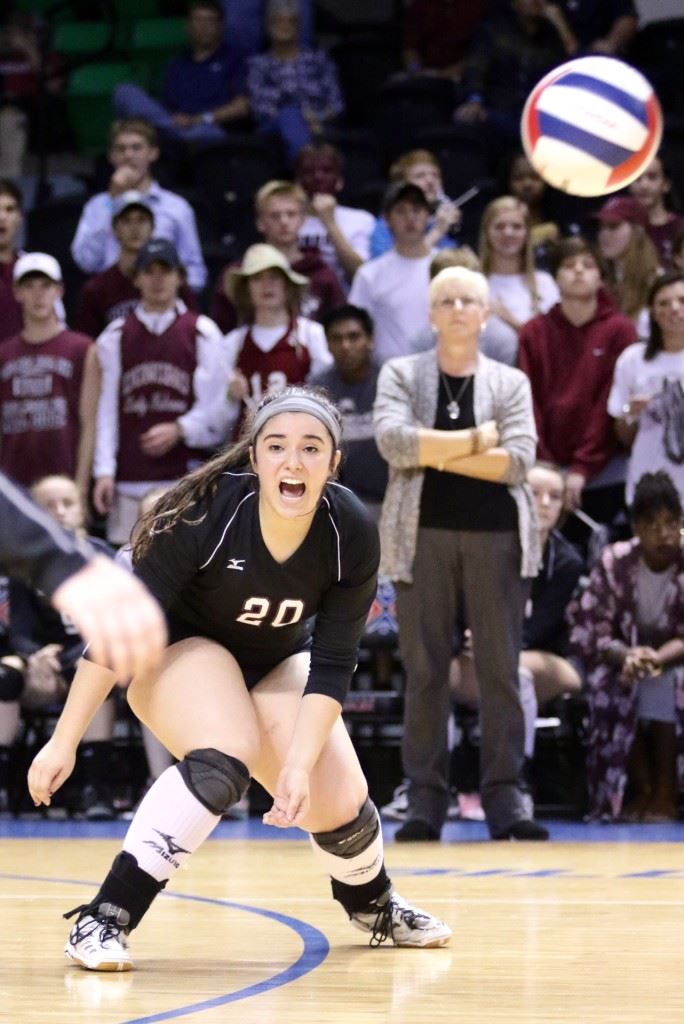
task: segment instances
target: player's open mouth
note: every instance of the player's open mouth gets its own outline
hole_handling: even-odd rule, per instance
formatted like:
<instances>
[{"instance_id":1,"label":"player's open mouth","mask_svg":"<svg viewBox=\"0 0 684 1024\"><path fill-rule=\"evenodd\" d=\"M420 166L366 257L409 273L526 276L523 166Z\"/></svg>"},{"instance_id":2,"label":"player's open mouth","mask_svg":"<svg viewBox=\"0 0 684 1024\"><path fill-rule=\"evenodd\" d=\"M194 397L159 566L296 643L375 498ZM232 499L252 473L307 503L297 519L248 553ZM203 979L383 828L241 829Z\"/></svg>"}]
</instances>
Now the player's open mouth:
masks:
<instances>
[{"instance_id":1,"label":"player's open mouth","mask_svg":"<svg viewBox=\"0 0 684 1024\"><path fill-rule=\"evenodd\" d=\"M280 493L283 497L290 498L300 498L304 495L306 488L305 484L303 482L287 478L280 481L279 488Z\"/></svg>"}]
</instances>

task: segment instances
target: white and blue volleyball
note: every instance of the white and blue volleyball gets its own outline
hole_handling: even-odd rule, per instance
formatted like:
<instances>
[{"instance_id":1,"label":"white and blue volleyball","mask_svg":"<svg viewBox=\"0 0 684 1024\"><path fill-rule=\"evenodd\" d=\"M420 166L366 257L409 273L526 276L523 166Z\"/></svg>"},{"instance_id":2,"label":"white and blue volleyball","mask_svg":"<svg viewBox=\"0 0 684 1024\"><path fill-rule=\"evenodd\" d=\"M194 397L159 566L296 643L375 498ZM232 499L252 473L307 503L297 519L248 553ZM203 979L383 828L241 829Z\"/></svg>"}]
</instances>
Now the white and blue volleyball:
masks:
<instances>
[{"instance_id":1,"label":"white and blue volleyball","mask_svg":"<svg viewBox=\"0 0 684 1024\"><path fill-rule=\"evenodd\" d=\"M523 145L529 160L544 180L554 187L576 196L599 196L622 189L641 174L657 153L662 135L662 112L652 86L638 70L617 59L600 56L577 58L557 67L539 82L528 97L523 111L521 127Z\"/></svg>"}]
</instances>

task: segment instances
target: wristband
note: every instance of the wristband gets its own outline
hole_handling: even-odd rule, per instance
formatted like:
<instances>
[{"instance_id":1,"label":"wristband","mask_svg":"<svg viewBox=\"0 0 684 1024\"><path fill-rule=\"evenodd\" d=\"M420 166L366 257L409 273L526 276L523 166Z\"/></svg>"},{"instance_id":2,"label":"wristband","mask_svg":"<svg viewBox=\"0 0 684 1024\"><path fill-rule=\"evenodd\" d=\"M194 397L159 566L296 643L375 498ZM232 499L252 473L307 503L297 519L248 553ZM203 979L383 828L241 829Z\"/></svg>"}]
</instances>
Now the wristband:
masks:
<instances>
[{"instance_id":1,"label":"wristband","mask_svg":"<svg viewBox=\"0 0 684 1024\"><path fill-rule=\"evenodd\" d=\"M639 419L639 417L631 412L631 408L629 403L625 403L622 407L621 411L621 415L624 421L629 425L633 425L637 423Z\"/></svg>"}]
</instances>

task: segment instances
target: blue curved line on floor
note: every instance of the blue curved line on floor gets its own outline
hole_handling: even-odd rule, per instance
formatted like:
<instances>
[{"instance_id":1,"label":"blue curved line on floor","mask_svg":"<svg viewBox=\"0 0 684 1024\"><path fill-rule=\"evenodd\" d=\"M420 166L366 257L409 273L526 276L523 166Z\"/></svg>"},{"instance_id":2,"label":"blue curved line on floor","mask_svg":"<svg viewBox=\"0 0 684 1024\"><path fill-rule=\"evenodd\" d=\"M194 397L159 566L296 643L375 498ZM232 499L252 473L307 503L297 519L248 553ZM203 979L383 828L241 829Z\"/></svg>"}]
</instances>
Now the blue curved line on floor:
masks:
<instances>
[{"instance_id":1,"label":"blue curved line on floor","mask_svg":"<svg viewBox=\"0 0 684 1024\"><path fill-rule=\"evenodd\" d=\"M250 913L269 919L290 928L301 938L304 948L298 959L292 964L272 977L238 990L203 1001L147 1016L134 1018L121 1024L148 1024L170 1020L252 997L293 982L318 967L326 958L330 949L326 936L312 925L279 912L237 903L229 900L176 893L164 893L162 898L168 898L208 904ZM85 886L92 886L96 884L91 881L0 873L0 879Z\"/></svg>"}]
</instances>

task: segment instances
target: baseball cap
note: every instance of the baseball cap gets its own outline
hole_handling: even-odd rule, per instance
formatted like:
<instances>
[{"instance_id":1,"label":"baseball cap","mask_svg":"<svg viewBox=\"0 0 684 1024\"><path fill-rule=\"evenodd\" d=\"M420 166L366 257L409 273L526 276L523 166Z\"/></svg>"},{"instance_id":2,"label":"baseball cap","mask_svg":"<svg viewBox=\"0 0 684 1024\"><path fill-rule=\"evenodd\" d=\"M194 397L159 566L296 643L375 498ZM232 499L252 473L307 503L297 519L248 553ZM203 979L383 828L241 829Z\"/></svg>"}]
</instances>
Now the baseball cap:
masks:
<instances>
[{"instance_id":1,"label":"baseball cap","mask_svg":"<svg viewBox=\"0 0 684 1024\"><path fill-rule=\"evenodd\" d=\"M35 273L44 275L57 284L62 282L62 275L60 265L54 257L46 253L38 252L24 254L17 259L13 272L13 279L16 283L29 274Z\"/></svg>"},{"instance_id":2,"label":"baseball cap","mask_svg":"<svg viewBox=\"0 0 684 1024\"><path fill-rule=\"evenodd\" d=\"M277 269L283 272L293 284L301 286L308 284L308 278L293 271L285 255L275 247L266 243L257 243L246 249L241 266L229 268L227 284L232 297L235 283L237 279L253 276L267 269Z\"/></svg>"},{"instance_id":3,"label":"baseball cap","mask_svg":"<svg viewBox=\"0 0 684 1024\"><path fill-rule=\"evenodd\" d=\"M142 270L157 262L162 263L172 269L181 269L182 265L175 246L169 240L161 238L153 238L141 249L136 261L136 271Z\"/></svg>"},{"instance_id":4,"label":"baseball cap","mask_svg":"<svg viewBox=\"0 0 684 1024\"><path fill-rule=\"evenodd\" d=\"M393 208L399 202L406 200L422 206L430 211L430 204L424 192L418 185L404 181L400 181L390 184L383 196L382 207L383 212L387 212Z\"/></svg>"},{"instance_id":5,"label":"baseball cap","mask_svg":"<svg viewBox=\"0 0 684 1024\"><path fill-rule=\"evenodd\" d=\"M648 215L646 209L640 201L633 197L627 196L619 196L608 199L593 216L601 222L614 224L625 221L640 225L645 228L648 224Z\"/></svg>"},{"instance_id":6,"label":"baseball cap","mask_svg":"<svg viewBox=\"0 0 684 1024\"><path fill-rule=\"evenodd\" d=\"M153 219L154 217L151 205L147 197L142 193L136 190L127 190L114 199L112 205L112 221L131 208L140 208L148 212Z\"/></svg>"}]
</instances>

